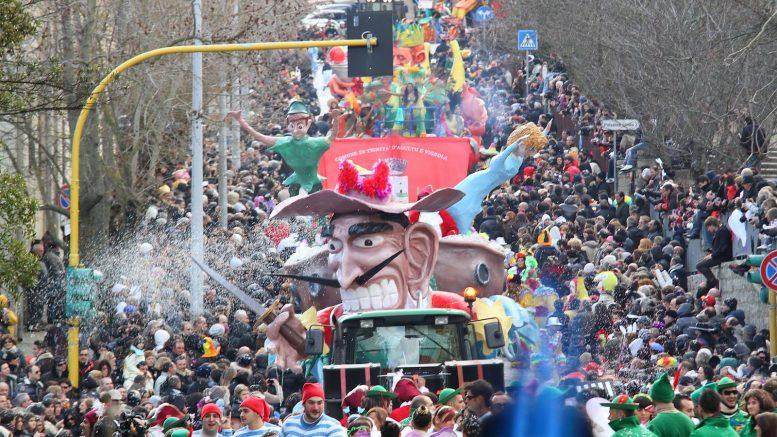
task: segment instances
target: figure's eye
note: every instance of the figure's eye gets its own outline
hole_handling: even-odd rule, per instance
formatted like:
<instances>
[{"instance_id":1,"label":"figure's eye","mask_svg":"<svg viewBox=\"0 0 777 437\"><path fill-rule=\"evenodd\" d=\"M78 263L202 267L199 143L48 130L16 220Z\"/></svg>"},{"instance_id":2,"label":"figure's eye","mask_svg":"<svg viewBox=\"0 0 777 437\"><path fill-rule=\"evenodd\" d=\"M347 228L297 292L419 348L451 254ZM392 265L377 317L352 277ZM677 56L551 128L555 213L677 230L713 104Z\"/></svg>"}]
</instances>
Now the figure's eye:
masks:
<instances>
[{"instance_id":1,"label":"figure's eye","mask_svg":"<svg viewBox=\"0 0 777 437\"><path fill-rule=\"evenodd\" d=\"M340 251L342 247L342 242L338 240L334 239L330 239L327 244L328 249L330 253L336 253Z\"/></svg>"},{"instance_id":2,"label":"figure's eye","mask_svg":"<svg viewBox=\"0 0 777 437\"><path fill-rule=\"evenodd\" d=\"M364 236L361 236L354 239L353 242L354 246L361 248L368 248L375 247L379 245L383 242L383 237L376 235L368 235Z\"/></svg>"}]
</instances>

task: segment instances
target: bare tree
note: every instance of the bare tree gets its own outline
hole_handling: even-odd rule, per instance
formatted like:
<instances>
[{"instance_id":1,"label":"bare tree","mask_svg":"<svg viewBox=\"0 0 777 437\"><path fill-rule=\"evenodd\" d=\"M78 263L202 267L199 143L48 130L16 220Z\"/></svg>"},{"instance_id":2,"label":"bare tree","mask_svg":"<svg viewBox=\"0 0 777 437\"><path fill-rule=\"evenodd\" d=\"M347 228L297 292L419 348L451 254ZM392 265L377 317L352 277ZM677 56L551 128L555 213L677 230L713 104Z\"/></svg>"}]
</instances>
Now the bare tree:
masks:
<instances>
[{"instance_id":1,"label":"bare tree","mask_svg":"<svg viewBox=\"0 0 777 437\"><path fill-rule=\"evenodd\" d=\"M192 38L191 2L184 0L154 2L123 0L37 0L26 7L41 23L35 36L14 53L14 73L25 72L18 66L28 66L25 85L16 87L16 91L25 93L19 104L0 114L0 130L18 140L16 145L3 143L0 152L8 156L15 171L36 181L36 197L42 199L51 229L57 229L54 213L67 214L53 202L59 186L68 182L70 139L82 106L94 86L115 66L137 54L160 47L190 43ZM81 233L86 246L103 243L109 234L137 215L137 210L173 170L175 163L186 162L189 151L190 64L187 56L170 56L136 66L117 79L102 96L89 117L81 144ZM296 39L299 19L309 7L305 0L277 0L258 2L246 0L207 1L203 11L207 43L270 41ZM304 59L304 53L241 53L236 66L230 64L228 55L206 55L204 77L207 132L213 132L221 121L215 111L215 98L221 91L216 71L224 64L252 91L250 102L258 112L280 120L282 111L275 109L284 90L279 76L283 68L294 68L297 60ZM240 14L233 17L233 3L238 1Z\"/></svg>"},{"instance_id":2,"label":"bare tree","mask_svg":"<svg viewBox=\"0 0 777 437\"><path fill-rule=\"evenodd\" d=\"M561 55L572 79L580 84L583 92L597 98L619 115L641 119L646 136L660 153L669 153L665 139L670 138L683 152L693 157L693 170L701 171L710 167L738 166L749 153L739 148L737 135L742 125L742 115L748 113L770 132L774 130L774 113L777 106L777 60L775 45L777 38L777 22L774 2L770 0L613 0L605 2L570 0L516 0L505 3L511 19L496 23L502 48L515 48L515 23L521 23L521 27L540 29L540 49Z\"/></svg>"}]
</instances>

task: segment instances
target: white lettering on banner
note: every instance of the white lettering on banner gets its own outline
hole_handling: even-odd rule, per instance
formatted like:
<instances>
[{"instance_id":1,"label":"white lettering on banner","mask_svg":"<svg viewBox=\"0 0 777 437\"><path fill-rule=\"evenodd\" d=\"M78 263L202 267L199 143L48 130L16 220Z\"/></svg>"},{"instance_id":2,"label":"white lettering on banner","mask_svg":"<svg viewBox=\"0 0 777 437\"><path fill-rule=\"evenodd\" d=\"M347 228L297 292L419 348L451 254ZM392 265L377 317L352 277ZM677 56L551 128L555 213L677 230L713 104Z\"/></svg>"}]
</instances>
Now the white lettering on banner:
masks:
<instances>
[{"instance_id":1,"label":"white lettering on banner","mask_svg":"<svg viewBox=\"0 0 777 437\"><path fill-rule=\"evenodd\" d=\"M447 154L415 146L407 145L392 145L390 146L385 146L375 147L354 151L335 157L335 161L339 163L357 156L360 156L369 154L394 151L418 153L445 161L449 160Z\"/></svg>"},{"instance_id":2,"label":"white lettering on banner","mask_svg":"<svg viewBox=\"0 0 777 437\"><path fill-rule=\"evenodd\" d=\"M445 161L447 161L447 155L446 155L442 153L429 150L424 150L424 153L429 156Z\"/></svg>"}]
</instances>

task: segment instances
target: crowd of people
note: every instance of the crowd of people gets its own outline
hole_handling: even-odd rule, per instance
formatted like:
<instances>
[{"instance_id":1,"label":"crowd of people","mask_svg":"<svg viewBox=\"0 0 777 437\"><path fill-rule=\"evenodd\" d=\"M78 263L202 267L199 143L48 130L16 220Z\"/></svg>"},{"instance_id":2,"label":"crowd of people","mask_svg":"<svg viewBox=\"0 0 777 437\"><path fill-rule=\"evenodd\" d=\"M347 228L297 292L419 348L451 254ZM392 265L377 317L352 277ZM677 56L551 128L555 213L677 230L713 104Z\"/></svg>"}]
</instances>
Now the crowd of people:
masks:
<instances>
[{"instance_id":1,"label":"crowd of people","mask_svg":"<svg viewBox=\"0 0 777 437\"><path fill-rule=\"evenodd\" d=\"M204 294L205 314L192 318L188 304L188 235L190 223L191 161L166 163L159 169L158 186L144 215L131 225L132 250L114 252L101 261L110 285L95 303L98 313L83 330L78 360L78 387L70 383L63 323L64 268L61 249L54 240L39 241L30 248L41 260L40 285L28 291L28 327L47 326L44 337L25 352L17 345L16 318L3 313L0 358L0 434L20 436L273 436L357 436L601 435L607 421L617 436L777 436L777 378L769 356L768 331L758 329L738 306L737 290L721 288L712 268L733 259L734 233L726 226L732 213L758 231L760 244L769 245L777 229L777 192L751 168L707 172L688 186L675 179L672 169L659 164L639 165L644 143L636 136L624 167L619 169L610 132L602 129L602 120L615 116L604 101L587 95L571 79L561 59L553 54L525 61L479 49L476 28L463 25L457 41L471 53L466 59L466 81L482 96L489 113L480 141L478 169L505 146L515 126L531 121L543 129L549 140L546 149L526 158L519 174L489 195L472 228L506 250L507 294L531 310L540 328L541 339L518 364L526 376L497 392L486 380L476 380L460 388L429 392L422 378L402 379L394 387L358 386L342 400L343 420L325 415L326 396L315 376L278 368L263 325L239 303L209 284ZM241 150L240 164L227 170L227 193L218 193L218 148L212 137L206 144L204 203L209 264L264 303L290 300L289 283L261 273L278 270L303 241L315 242L316 227L309 221L267 222L275 205L292 195L281 183L290 171L283 161L249 139ZM342 118L342 135L466 135L458 93L448 90L446 103L422 132L408 127L423 98L415 88L406 88L401 94L401 121L395 110L349 107L345 98L333 100L330 112L318 113L310 134L326 136L333 117ZM287 68L280 76L290 87L280 106L298 98L316 109L319 97L311 68L301 64L297 74ZM449 45L445 39L431 56L440 76L447 76ZM613 181L619 172L633 175L633 190L615 191ZM691 244L699 244L709 253L690 267L686 256ZM256 128L269 136L282 134L281 123L271 118ZM219 227L219 197L227 195L227 227ZM692 289L688 273L695 268L705 280ZM600 406L610 410L604 422L591 412ZM606 386L581 386L586 382L608 382ZM732 265L742 275L747 267Z\"/></svg>"}]
</instances>

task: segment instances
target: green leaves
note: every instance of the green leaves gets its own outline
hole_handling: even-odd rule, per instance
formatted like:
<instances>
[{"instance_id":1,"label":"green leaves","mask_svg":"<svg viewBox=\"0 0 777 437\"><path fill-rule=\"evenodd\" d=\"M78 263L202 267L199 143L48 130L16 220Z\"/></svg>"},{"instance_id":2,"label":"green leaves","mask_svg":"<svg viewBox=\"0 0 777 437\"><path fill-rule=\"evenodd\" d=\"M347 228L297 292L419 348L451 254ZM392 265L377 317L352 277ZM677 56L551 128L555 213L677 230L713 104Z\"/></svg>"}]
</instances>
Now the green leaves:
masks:
<instances>
[{"instance_id":1,"label":"green leaves","mask_svg":"<svg viewBox=\"0 0 777 437\"><path fill-rule=\"evenodd\" d=\"M18 234L23 238L32 238L34 235L34 227L35 215L38 208L38 204L36 200L30 197L27 193L26 183L22 176L4 172L0 172L0 226L0 235L11 235Z\"/></svg>"},{"instance_id":2,"label":"green leaves","mask_svg":"<svg viewBox=\"0 0 777 437\"><path fill-rule=\"evenodd\" d=\"M37 201L28 195L25 181L21 176L0 171L0 284L16 297L18 292L22 288L29 288L36 284L39 267L38 259L28 251L26 240L33 238L35 230L35 217L38 206Z\"/></svg>"},{"instance_id":3,"label":"green leaves","mask_svg":"<svg viewBox=\"0 0 777 437\"><path fill-rule=\"evenodd\" d=\"M36 28L35 21L31 14L25 11L22 3L18 0L3 0L0 4L0 56L12 52L18 45L35 32Z\"/></svg>"}]
</instances>

